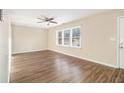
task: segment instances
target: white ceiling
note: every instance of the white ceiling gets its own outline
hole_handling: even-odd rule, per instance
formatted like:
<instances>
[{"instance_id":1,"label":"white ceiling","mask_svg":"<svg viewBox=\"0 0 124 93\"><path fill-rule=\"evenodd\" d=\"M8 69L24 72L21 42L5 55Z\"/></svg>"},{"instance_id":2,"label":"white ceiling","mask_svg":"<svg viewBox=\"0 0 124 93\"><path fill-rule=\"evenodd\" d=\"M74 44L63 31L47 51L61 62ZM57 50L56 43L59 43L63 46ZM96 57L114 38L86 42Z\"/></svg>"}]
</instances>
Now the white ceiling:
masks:
<instances>
[{"instance_id":1,"label":"white ceiling","mask_svg":"<svg viewBox=\"0 0 124 93\"><path fill-rule=\"evenodd\" d=\"M89 16L99 13L104 12L109 10L93 9L22 9L24 10L20 9L12 9L10 10L6 10L9 15L11 15L12 24L18 25L29 26L36 27L45 28L43 27L47 28L56 26L61 24L66 23L70 21L71 21L81 18L88 16ZM40 20L36 19L41 16L54 17L56 22L58 22L58 24L50 24L50 26L48 26L44 23L38 24L37 22Z\"/></svg>"}]
</instances>

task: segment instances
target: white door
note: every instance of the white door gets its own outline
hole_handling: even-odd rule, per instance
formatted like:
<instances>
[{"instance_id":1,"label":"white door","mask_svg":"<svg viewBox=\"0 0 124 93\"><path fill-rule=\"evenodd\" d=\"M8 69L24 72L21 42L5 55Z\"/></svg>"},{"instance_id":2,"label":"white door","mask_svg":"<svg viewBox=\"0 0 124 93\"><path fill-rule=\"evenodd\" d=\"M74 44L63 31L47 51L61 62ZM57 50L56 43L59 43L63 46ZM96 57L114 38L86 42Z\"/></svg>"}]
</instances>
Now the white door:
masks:
<instances>
[{"instance_id":1,"label":"white door","mask_svg":"<svg viewBox=\"0 0 124 93\"><path fill-rule=\"evenodd\" d=\"M124 70L124 17L120 17L119 20L119 27L120 35L120 39L119 44L120 42L120 49L119 47L120 53L120 68L123 68Z\"/></svg>"}]
</instances>

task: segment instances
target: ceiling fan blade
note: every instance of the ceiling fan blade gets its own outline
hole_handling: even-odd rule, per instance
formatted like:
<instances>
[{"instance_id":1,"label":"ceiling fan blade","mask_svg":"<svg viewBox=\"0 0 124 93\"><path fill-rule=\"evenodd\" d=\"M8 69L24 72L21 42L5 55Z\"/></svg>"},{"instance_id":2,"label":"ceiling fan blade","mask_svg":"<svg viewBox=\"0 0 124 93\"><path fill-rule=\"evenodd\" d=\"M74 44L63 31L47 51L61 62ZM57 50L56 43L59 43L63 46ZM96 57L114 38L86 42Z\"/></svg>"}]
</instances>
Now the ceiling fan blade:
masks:
<instances>
[{"instance_id":1,"label":"ceiling fan blade","mask_svg":"<svg viewBox=\"0 0 124 93\"><path fill-rule=\"evenodd\" d=\"M44 20L46 19L40 18L36 18L40 20Z\"/></svg>"},{"instance_id":2,"label":"ceiling fan blade","mask_svg":"<svg viewBox=\"0 0 124 93\"><path fill-rule=\"evenodd\" d=\"M50 21L48 22L53 23L57 24L58 23L54 21Z\"/></svg>"},{"instance_id":3,"label":"ceiling fan blade","mask_svg":"<svg viewBox=\"0 0 124 93\"><path fill-rule=\"evenodd\" d=\"M42 22L36 22L39 23L44 23Z\"/></svg>"},{"instance_id":4,"label":"ceiling fan blade","mask_svg":"<svg viewBox=\"0 0 124 93\"><path fill-rule=\"evenodd\" d=\"M54 20L54 18L49 18L49 21Z\"/></svg>"},{"instance_id":5,"label":"ceiling fan blade","mask_svg":"<svg viewBox=\"0 0 124 93\"><path fill-rule=\"evenodd\" d=\"M41 20L41 18L36 18L39 19Z\"/></svg>"}]
</instances>

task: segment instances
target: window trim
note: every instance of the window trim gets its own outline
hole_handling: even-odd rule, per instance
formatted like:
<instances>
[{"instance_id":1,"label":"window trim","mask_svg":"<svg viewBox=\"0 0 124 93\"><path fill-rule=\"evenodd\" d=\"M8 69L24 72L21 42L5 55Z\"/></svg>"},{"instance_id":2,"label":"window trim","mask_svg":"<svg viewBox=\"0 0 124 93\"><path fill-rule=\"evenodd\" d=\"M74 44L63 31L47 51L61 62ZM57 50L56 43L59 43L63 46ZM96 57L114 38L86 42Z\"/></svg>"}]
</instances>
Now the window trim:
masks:
<instances>
[{"instance_id":1,"label":"window trim","mask_svg":"<svg viewBox=\"0 0 124 93\"><path fill-rule=\"evenodd\" d=\"M76 27L68 28L61 30L56 31L56 45L59 46L65 47L76 48L81 48L82 45L81 44L82 37L81 36L82 35L81 28L80 26L74 26ZM80 46L73 46L72 43L72 37L73 39L72 34L72 29L76 29L74 28L79 28L80 30L80 36L78 37L80 37L79 42ZM64 45L64 31L66 30L70 30L70 45ZM62 32L62 44L59 44L58 39L58 33L61 32Z\"/></svg>"}]
</instances>

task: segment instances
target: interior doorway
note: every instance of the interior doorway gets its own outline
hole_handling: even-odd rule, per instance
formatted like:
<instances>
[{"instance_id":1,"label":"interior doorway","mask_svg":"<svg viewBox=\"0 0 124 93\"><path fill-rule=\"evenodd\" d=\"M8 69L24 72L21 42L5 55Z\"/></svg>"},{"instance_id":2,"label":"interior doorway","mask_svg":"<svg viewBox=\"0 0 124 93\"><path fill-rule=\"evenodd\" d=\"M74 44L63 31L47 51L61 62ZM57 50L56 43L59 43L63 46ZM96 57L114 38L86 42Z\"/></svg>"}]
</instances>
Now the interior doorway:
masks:
<instances>
[{"instance_id":1,"label":"interior doorway","mask_svg":"<svg viewBox=\"0 0 124 93\"><path fill-rule=\"evenodd\" d=\"M118 37L119 41L118 43L119 45L118 49L119 47L118 51L119 49L118 54L119 58L118 56L119 61L118 59L119 63L119 67L123 69L124 69L124 16L122 16L118 18L118 28L119 36L118 34L119 38Z\"/></svg>"}]
</instances>

